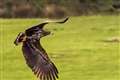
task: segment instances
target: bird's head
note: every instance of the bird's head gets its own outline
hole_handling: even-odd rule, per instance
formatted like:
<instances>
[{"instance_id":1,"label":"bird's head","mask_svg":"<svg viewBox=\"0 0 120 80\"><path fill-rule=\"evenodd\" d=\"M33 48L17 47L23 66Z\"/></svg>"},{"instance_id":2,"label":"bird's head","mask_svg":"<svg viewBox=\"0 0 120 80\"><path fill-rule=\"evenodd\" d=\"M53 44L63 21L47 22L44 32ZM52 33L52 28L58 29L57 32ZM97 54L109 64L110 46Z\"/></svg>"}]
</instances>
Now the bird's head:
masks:
<instances>
[{"instance_id":1,"label":"bird's head","mask_svg":"<svg viewBox=\"0 0 120 80\"><path fill-rule=\"evenodd\" d=\"M26 40L26 38L25 33L21 32L20 32L14 42L15 45L17 45L22 42Z\"/></svg>"}]
</instances>

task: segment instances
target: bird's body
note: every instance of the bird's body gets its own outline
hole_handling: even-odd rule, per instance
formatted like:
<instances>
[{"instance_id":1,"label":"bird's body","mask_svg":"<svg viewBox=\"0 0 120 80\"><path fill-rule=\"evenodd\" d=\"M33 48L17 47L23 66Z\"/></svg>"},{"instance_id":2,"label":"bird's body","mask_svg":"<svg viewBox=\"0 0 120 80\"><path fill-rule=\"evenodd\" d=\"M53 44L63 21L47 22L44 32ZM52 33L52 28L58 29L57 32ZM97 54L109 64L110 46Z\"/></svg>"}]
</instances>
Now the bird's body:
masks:
<instances>
[{"instance_id":1,"label":"bird's body","mask_svg":"<svg viewBox=\"0 0 120 80\"><path fill-rule=\"evenodd\" d=\"M14 43L17 45L19 45L17 44L21 42L23 43L22 48L23 54L25 58L26 62L27 65L31 68L35 75L37 75L38 78L42 80L56 80L57 77L58 79L58 71L56 67L52 61L51 61L46 52L43 48L40 43L40 38L41 38L50 34L50 32L48 31L43 30L43 27L44 25L50 23L48 22L44 22L46 23L42 23L36 26L34 26L26 30L24 31L26 32L20 33L19 34ZM68 19L67 17L64 21L56 22L59 23L63 23L67 21Z\"/></svg>"}]
</instances>

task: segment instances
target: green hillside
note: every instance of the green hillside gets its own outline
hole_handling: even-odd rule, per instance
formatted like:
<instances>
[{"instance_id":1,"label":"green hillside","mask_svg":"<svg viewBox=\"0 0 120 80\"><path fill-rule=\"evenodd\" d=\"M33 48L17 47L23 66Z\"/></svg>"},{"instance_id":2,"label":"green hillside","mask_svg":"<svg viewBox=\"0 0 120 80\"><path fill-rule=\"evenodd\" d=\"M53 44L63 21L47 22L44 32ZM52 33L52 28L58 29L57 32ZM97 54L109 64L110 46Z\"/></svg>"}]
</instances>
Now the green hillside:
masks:
<instances>
[{"instance_id":1,"label":"green hillside","mask_svg":"<svg viewBox=\"0 0 120 80\"><path fill-rule=\"evenodd\" d=\"M59 69L59 80L120 80L119 71L120 73L120 65L119 61L120 61L119 57L120 53L119 52L120 47L119 49L120 33L119 35L120 29L120 16L83 16L79 17L74 17L70 18L68 22L64 24L50 24L45 27L45 29L49 30L53 33L52 34L48 36L41 39L42 44L43 46L46 50L49 56ZM23 57L21 49L21 45L16 47L13 43L18 33L23 31L29 27L36 24L40 23L39 19L0 19L0 66L1 80L37 80L36 76L34 76L32 72L27 66Z\"/></svg>"}]
</instances>

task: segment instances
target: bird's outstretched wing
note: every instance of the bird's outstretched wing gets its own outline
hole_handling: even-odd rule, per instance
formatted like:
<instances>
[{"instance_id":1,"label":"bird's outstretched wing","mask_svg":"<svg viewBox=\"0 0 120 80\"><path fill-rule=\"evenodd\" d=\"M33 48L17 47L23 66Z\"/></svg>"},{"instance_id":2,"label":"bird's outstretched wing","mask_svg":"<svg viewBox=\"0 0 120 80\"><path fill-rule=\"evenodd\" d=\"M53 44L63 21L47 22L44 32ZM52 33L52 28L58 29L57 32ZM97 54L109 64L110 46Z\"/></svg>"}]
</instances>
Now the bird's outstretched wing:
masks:
<instances>
[{"instance_id":1,"label":"bird's outstretched wing","mask_svg":"<svg viewBox=\"0 0 120 80\"><path fill-rule=\"evenodd\" d=\"M43 53L42 55L37 55L37 61L33 68L32 67L32 71L33 71L35 75L38 75L36 76L42 80L56 80L57 77L58 79L58 71L56 67L51 61L47 59L43 56L42 57Z\"/></svg>"},{"instance_id":2,"label":"bird's outstretched wing","mask_svg":"<svg viewBox=\"0 0 120 80\"><path fill-rule=\"evenodd\" d=\"M40 55L38 55L38 57L37 64L32 68L34 69L32 69L35 75L38 75L36 76L42 80L56 80L57 77L58 79L58 71L55 65L50 61L45 59Z\"/></svg>"},{"instance_id":3,"label":"bird's outstretched wing","mask_svg":"<svg viewBox=\"0 0 120 80\"><path fill-rule=\"evenodd\" d=\"M46 53L43 53L46 51L41 52L43 51L39 51L39 49L35 47L32 43L27 42L23 47L22 50L23 48L23 53L26 60L27 65L31 68L35 75L41 80L56 80L57 77L58 79L58 71L56 67L53 63L48 57Z\"/></svg>"},{"instance_id":4,"label":"bird's outstretched wing","mask_svg":"<svg viewBox=\"0 0 120 80\"><path fill-rule=\"evenodd\" d=\"M60 23L61 24L66 22L69 18L68 16L66 19L65 17L65 19L61 21L62 20L55 21L49 20L44 22L32 27L27 29L25 32L27 36L30 36L37 32L39 32L39 30L43 28L46 24L51 23Z\"/></svg>"}]
</instances>

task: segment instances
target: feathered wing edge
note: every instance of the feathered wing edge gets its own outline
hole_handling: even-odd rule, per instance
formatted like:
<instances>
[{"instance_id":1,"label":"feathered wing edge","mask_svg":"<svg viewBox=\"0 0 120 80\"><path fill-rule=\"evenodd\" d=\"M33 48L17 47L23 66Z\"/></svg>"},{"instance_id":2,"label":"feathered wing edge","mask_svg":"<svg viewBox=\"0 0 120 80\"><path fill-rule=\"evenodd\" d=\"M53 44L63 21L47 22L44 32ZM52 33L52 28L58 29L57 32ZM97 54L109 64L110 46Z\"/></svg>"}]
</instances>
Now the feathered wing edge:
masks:
<instances>
[{"instance_id":1,"label":"feathered wing edge","mask_svg":"<svg viewBox=\"0 0 120 80\"><path fill-rule=\"evenodd\" d=\"M52 20L47 20L44 22L37 25L35 26L38 27L41 29L47 24L50 23L57 23L62 24L66 22L69 18L69 17L64 18L66 19L60 20L54 20L56 21Z\"/></svg>"},{"instance_id":2,"label":"feathered wing edge","mask_svg":"<svg viewBox=\"0 0 120 80\"><path fill-rule=\"evenodd\" d=\"M45 55L38 50L40 49L35 48L35 46L31 44L32 45L28 44L30 45L32 49L34 49L35 52L38 53L37 57L38 57L35 65L32 67L31 68L35 75L41 80L56 80L57 77L58 79L58 71L56 67L52 61Z\"/></svg>"},{"instance_id":3,"label":"feathered wing edge","mask_svg":"<svg viewBox=\"0 0 120 80\"><path fill-rule=\"evenodd\" d=\"M43 29L43 28L46 24L53 23L57 23L62 24L66 22L69 18L68 16L67 18L66 18L63 20L56 20L58 21L49 20L39 24L27 29L26 31L25 29L25 32L28 36L34 34L35 32L41 30L39 29Z\"/></svg>"},{"instance_id":4,"label":"feathered wing edge","mask_svg":"<svg viewBox=\"0 0 120 80\"><path fill-rule=\"evenodd\" d=\"M61 24L66 22L69 18L69 17L64 18L66 19L58 20L47 20L43 23L60 23Z\"/></svg>"},{"instance_id":5,"label":"feathered wing edge","mask_svg":"<svg viewBox=\"0 0 120 80\"><path fill-rule=\"evenodd\" d=\"M34 66L32 70L37 77L41 80L56 80L57 77L58 79L58 71L56 67L52 62L48 62L46 65L44 64L41 66L38 65Z\"/></svg>"},{"instance_id":6,"label":"feathered wing edge","mask_svg":"<svg viewBox=\"0 0 120 80\"><path fill-rule=\"evenodd\" d=\"M42 23L41 23L30 28L25 31L30 31L28 30L32 31L30 30L37 28L35 27L39 27L41 30L46 24L51 23L60 23L61 24L66 22L69 18L70 17L67 17L63 20L54 20L56 21L52 20L47 20Z\"/></svg>"}]
</instances>

